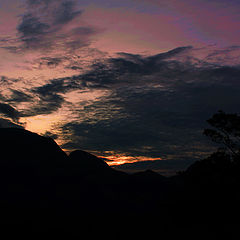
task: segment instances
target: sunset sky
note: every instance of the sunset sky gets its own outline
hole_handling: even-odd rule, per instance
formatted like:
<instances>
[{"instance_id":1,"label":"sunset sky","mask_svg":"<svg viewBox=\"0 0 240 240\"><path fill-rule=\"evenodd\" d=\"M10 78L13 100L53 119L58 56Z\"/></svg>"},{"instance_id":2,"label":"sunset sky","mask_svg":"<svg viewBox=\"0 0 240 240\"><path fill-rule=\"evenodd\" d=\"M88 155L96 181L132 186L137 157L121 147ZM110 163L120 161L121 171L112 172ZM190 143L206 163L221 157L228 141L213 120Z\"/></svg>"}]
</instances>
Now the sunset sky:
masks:
<instances>
[{"instance_id":1,"label":"sunset sky","mask_svg":"<svg viewBox=\"0 0 240 240\"><path fill-rule=\"evenodd\" d=\"M75 149L82 149L109 160L108 164L112 166L122 164L118 169L131 170L140 170L149 168L161 172L183 169L192 161L203 158L213 150L213 146L202 134L203 129L207 127L206 120L219 110L238 113L240 98L240 0L234 0L115 0L0 0L0 127L19 127L51 137L65 150L69 152Z\"/></svg>"}]
</instances>

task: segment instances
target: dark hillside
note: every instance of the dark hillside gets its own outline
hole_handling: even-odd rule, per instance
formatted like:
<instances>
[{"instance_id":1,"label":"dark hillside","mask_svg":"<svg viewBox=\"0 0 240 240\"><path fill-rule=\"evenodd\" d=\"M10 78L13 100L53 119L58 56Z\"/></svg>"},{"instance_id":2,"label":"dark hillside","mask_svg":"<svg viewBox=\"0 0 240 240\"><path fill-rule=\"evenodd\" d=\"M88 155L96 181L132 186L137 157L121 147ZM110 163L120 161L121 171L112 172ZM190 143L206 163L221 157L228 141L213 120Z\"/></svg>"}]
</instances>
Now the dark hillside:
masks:
<instances>
[{"instance_id":1,"label":"dark hillside","mask_svg":"<svg viewBox=\"0 0 240 240\"><path fill-rule=\"evenodd\" d=\"M238 214L239 206L239 176L238 172L225 157L218 155L213 155L208 159L197 162L186 171L179 175L170 178L164 177L152 171L141 172L130 175L110 168L102 159L81 150L74 151L68 157L52 139L40 136L22 129L0 129L0 190L0 201L1 207L0 226L2 233L13 237L20 236L39 238L44 236L59 237L81 237L87 233L89 237L94 235L117 238L128 236L136 237L145 236L151 239L150 234L159 234L165 238L184 237L188 239L216 239L220 236L230 236L238 225L232 225L233 217Z\"/></svg>"}]
</instances>

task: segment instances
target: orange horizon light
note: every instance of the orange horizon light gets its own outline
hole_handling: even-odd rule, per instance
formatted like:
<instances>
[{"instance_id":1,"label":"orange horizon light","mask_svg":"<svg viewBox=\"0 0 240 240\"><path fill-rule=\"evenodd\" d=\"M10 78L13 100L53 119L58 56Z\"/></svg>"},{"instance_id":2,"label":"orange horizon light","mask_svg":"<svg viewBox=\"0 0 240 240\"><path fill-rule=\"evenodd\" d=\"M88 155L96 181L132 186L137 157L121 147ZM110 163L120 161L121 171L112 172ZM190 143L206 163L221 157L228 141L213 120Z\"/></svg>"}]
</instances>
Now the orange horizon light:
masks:
<instances>
[{"instance_id":1,"label":"orange horizon light","mask_svg":"<svg viewBox=\"0 0 240 240\"><path fill-rule=\"evenodd\" d=\"M106 156L97 156L100 158L104 158L108 160L107 163L109 166L115 166L124 164L128 163L132 163L146 161L151 161L162 160L162 158L153 158L142 156L129 156L117 154L116 155Z\"/></svg>"}]
</instances>

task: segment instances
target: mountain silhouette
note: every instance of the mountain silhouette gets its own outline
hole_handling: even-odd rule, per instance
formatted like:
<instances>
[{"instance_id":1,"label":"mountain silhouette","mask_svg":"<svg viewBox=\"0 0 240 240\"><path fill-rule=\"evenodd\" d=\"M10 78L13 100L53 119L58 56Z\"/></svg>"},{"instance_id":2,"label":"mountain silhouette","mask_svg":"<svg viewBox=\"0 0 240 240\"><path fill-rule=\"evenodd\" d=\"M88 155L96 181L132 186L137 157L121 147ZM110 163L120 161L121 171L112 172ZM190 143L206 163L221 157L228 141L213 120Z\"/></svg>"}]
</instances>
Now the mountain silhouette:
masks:
<instances>
[{"instance_id":1,"label":"mountain silhouette","mask_svg":"<svg viewBox=\"0 0 240 240\"><path fill-rule=\"evenodd\" d=\"M115 236L116 227L120 226L119 239L127 235L134 237L149 237L149 233L154 234L159 234L163 237L175 239L181 237L192 239L218 239L221 235L229 239L232 233L232 225L225 224L224 220L231 219L231 214L239 215L239 172L233 170L229 161L222 155L213 155L208 159L195 163L184 172L173 177L164 177L150 170L132 174L121 172L109 167L104 160L82 150L73 151L69 156L63 152L59 146L52 139L21 129L0 129L0 227L1 233L14 237L22 235L37 238L42 238L47 235L53 237L92 237L95 232L100 236Z\"/></svg>"},{"instance_id":2,"label":"mountain silhouette","mask_svg":"<svg viewBox=\"0 0 240 240\"><path fill-rule=\"evenodd\" d=\"M92 173L94 172L97 173L102 171L107 172L105 171L109 171L113 170L108 166L108 164L101 159L85 151L80 150L76 150L72 152L71 152L69 156L69 160L71 165L76 168L77 168L81 171L84 171L86 174L91 172Z\"/></svg>"},{"instance_id":3,"label":"mountain silhouette","mask_svg":"<svg viewBox=\"0 0 240 240\"><path fill-rule=\"evenodd\" d=\"M48 181L52 178L57 175L59 170L67 160L67 156L54 141L50 138L43 137L31 132L22 129L12 128L7 129L0 129L0 152L1 156L0 167L1 178L5 178L11 181L25 181L26 183L35 181L40 182Z\"/></svg>"},{"instance_id":4,"label":"mountain silhouette","mask_svg":"<svg viewBox=\"0 0 240 240\"><path fill-rule=\"evenodd\" d=\"M1 150L2 160L1 162L2 164L4 159L8 161L10 160L15 162L17 164L21 164L25 163L32 164L50 164L54 162L56 163L66 160L66 155L54 141L53 139L47 137L39 136L39 135L23 129L17 128L0 128L0 138Z\"/></svg>"},{"instance_id":5,"label":"mountain silhouette","mask_svg":"<svg viewBox=\"0 0 240 240\"><path fill-rule=\"evenodd\" d=\"M164 180L167 178L159 174L158 173L151 170L145 170L145 171L134 173L133 176L137 178L140 177L138 178L149 180Z\"/></svg>"}]
</instances>

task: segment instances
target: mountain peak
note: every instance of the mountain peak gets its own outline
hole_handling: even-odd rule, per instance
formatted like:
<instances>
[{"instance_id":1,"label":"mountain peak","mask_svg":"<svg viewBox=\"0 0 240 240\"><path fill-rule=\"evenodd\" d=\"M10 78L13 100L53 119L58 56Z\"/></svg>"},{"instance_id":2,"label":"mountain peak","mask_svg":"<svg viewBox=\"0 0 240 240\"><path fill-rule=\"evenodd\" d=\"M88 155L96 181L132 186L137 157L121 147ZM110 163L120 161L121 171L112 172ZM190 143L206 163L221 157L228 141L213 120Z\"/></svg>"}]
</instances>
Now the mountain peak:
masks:
<instances>
[{"instance_id":1,"label":"mountain peak","mask_svg":"<svg viewBox=\"0 0 240 240\"><path fill-rule=\"evenodd\" d=\"M110 168L107 163L106 163L101 159L85 151L81 150L76 150L72 152L71 152L69 156L71 163L83 169L91 171L107 169L111 169Z\"/></svg>"}]
</instances>

